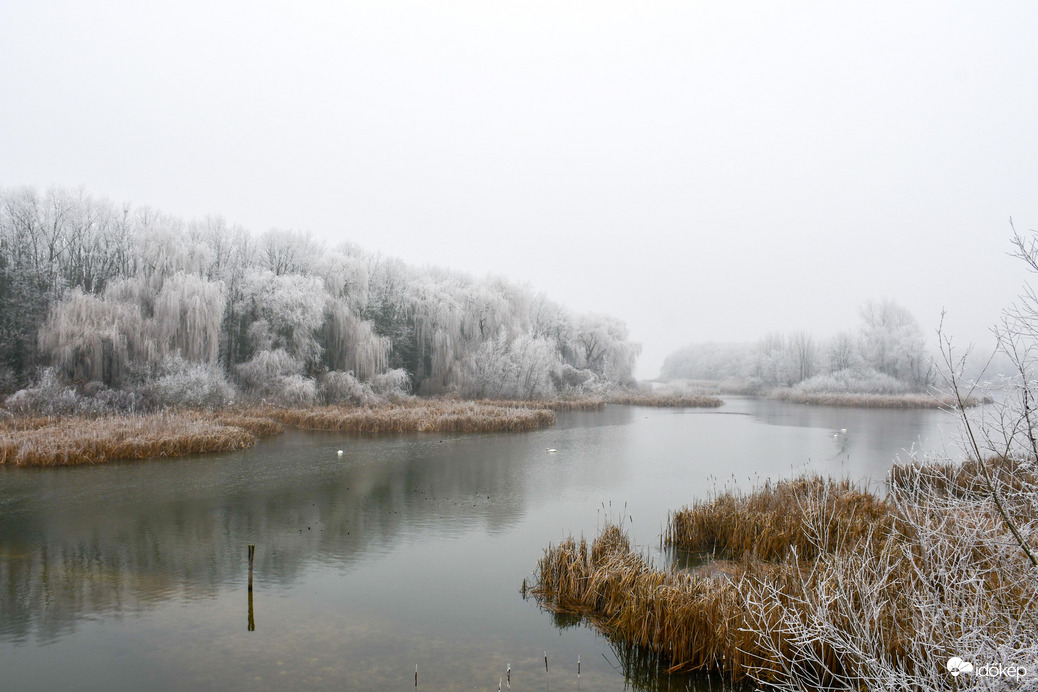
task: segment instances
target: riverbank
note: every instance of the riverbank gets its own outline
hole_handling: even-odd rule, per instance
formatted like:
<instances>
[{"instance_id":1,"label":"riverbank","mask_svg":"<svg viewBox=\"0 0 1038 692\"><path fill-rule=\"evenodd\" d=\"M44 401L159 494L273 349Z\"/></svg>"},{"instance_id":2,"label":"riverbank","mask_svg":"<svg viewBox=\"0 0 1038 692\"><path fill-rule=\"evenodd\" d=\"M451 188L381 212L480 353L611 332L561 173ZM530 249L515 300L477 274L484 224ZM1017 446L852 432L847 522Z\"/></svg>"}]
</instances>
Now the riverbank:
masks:
<instances>
[{"instance_id":1,"label":"riverbank","mask_svg":"<svg viewBox=\"0 0 1038 692\"><path fill-rule=\"evenodd\" d=\"M959 405L953 397L936 391L871 391L867 389L843 388L824 389L806 388L800 385L792 387L765 387L747 380L683 380L669 383L660 383L660 388L669 387L694 390L712 396L727 395L779 400L797 404L838 407L912 409L954 409ZM967 408L991 401L986 398L969 397L964 403Z\"/></svg>"},{"instance_id":2,"label":"riverbank","mask_svg":"<svg viewBox=\"0 0 1038 692\"><path fill-rule=\"evenodd\" d=\"M925 393L883 394L861 393L817 393L801 392L791 389L777 389L768 393L767 398L799 404L842 407L872 408L953 409L957 408L958 404L952 397ZM978 405L981 401L971 398L963 403L968 407Z\"/></svg>"},{"instance_id":3,"label":"riverbank","mask_svg":"<svg viewBox=\"0 0 1038 692\"><path fill-rule=\"evenodd\" d=\"M145 415L110 415L95 417L12 418L0 423L0 466L54 466L104 463L111 460L173 457L191 454L229 451L250 447L260 438L279 434L288 428L370 434L417 432L441 432L462 433L527 431L554 425L555 413L547 409L442 399L409 398L396 402L364 407L332 406L309 408L278 408L271 406L236 407L215 412L174 410Z\"/></svg>"},{"instance_id":4,"label":"riverbank","mask_svg":"<svg viewBox=\"0 0 1038 692\"><path fill-rule=\"evenodd\" d=\"M258 439L282 433L287 428L375 435L416 432L473 433L530 431L554 425L559 410L600 410L610 403L627 405L718 406L723 402L707 397L685 398L637 397L614 398L594 397L529 401L469 400L412 397L368 406L329 406L298 408L282 408L269 405L232 407L215 411L171 410L143 415L115 414L96 416L32 417L14 416L0 421L0 466L59 466L103 463L111 460L157 458L230 451L253 446Z\"/></svg>"},{"instance_id":5,"label":"riverbank","mask_svg":"<svg viewBox=\"0 0 1038 692\"><path fill-rule=\"evenodd\" d=\"M550 611L581 615L619 645L637 647L659 660L663 669L718 672L730 679L801 689L878 689L893 686L918 689L945 689L948 681L945 664L952 655L968 655L1005 665L1031 663L1022 657L1035 643L1021 623L1032 618L1030 605L1038 595L1032 568L996 511L977 465L929 465L895 466L884 498L847 483L811 478L768 484L748 494L727 493L673 513L663 538L670 548L718 565L718 569L660 569L648 563L618 526L607 526L594 541L569 539L544 551L530 592ZM1002 492L1036 480L1007 464L991 464L988 471Z\"/></svg>"}]
</instances>

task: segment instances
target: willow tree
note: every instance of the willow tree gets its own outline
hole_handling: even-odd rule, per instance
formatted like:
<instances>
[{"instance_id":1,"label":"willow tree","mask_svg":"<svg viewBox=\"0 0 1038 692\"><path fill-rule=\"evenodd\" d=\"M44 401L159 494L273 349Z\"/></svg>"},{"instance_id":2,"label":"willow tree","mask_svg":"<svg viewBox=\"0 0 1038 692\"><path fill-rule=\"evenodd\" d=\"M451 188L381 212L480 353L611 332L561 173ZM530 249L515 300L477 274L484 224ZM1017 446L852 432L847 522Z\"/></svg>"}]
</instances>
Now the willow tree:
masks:
<instances>
[{"instance_id":1,"label":"willow tree","mask_svg":"<svg viewBox=\"0 0 1038 692\"><path fill-rule=\"evenodd\" d=\"M361 319L342 299L329 299L326 305L324 323L322 331L325 361L330 371L352 372L358 379L366 381L387 369L390 346L390 338L376 334L372 323Z\"/></svg>"},{"instance_id":2,"label":"willow tree","mask_svg":"<svg viewBox=\"0 0 1038 692\"><path fill-rule=\"evenodd\" d=\"M119 385L129 365L134 358L148 350L143 319L137 306L127 303L107 300L85 293L78 288L72 290L64 299L54 305L39 332L40 347L69 380L101 381L108 385Z\"/></svg>"},{"instance_id":3,"label":"willow tree","mask_svg":"<svg viewBox=\"0 0 1038 692\"><path fill-rule=\"evenodd\" d=\"M165 281L154 303L153 323L157 343L168 347L170 353L175 354L189 361L216 363L219 354L220 334L226 303L226 291L222 281L208 281L200 276L179 272Z\"/></svg>"}]
</instances>

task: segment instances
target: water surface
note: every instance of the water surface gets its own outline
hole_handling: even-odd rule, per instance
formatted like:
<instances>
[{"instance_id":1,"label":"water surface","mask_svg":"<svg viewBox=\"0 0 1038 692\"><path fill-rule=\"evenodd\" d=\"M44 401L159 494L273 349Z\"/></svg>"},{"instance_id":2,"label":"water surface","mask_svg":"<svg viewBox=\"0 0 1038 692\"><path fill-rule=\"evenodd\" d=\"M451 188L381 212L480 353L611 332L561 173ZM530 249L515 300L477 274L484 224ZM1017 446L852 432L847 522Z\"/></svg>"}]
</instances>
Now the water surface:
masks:
<instances>
[{"instance_id":1,"label":"water surface","mask_svg":"<svg viewBox=\"0 0 1038 692\"><path fill-rule=\"evenodd\" d=\"M335 689L368 690L413 689L416 663L421 690L494 690L510 664L513 689L577 690L576 661L581 658L580 690L718 689L716 681L678 676L657 678L623 665L623 655L590 628L543 611L519 593L545 546L571 534L593 536L605 520L623 518L637 543L658 561L659 534L668 512L733 484L745 489L770 478L817 472L879 485L894 457L908 450L954 450L954 421L939 411L854 410L732 398L719 410L667 410L611 406L600 412L560 413L556 427L531 433L458 436L432 434L371 438L292 432L239 453L64 469L0 469L0 668L4 689ZM249 628L247 545L256 544L252 632Z\"/></svg>"}]
</instances>

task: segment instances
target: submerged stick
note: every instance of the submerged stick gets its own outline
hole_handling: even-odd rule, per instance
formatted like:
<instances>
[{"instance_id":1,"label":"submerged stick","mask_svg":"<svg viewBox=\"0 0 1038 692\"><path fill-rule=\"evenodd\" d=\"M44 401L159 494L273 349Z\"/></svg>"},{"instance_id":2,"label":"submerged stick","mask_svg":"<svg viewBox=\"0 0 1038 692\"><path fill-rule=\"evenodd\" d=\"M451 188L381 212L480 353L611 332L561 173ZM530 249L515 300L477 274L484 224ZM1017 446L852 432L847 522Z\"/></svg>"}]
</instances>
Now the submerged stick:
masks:
<instances>
[{"instance_id":1,"label":"submerged stick","mask_svg":"<svg viewBox=\"0 0 1038 692\"><path fill-rule=\"evenodd\" d=\"M255 545L248 545L248 552L249 569L248 580L248 631L255 631L253 592L253 569L254 563Z\"/></svg>"}]
</instances>

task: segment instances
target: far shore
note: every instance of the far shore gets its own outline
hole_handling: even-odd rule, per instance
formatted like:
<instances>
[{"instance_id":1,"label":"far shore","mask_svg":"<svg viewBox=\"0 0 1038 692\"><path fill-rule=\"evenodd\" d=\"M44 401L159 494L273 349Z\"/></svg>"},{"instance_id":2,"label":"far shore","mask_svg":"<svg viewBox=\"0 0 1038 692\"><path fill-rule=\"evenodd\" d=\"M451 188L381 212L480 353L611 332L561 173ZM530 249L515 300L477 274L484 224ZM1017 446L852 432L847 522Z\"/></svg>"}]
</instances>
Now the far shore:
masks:
<instances>
[{"instance_id":1,"label":"far shore","mask_svg":"<svg viewBox=\"0 0 1038 692\"><path fill-rule=\"evenodd\" d=\"M920 391L896 393L844 392L804 392L792 387L759 388L743 380L681 380L670 382L657 382L658 391L663 392L673 388L700 391L717 396L725 395L778 400L798 404L841 407L912 409L955 409L959 403L951 396L935 392ZM989 401L972 397L963 402L968 408Z\"/></svg>"}]
</instances>

